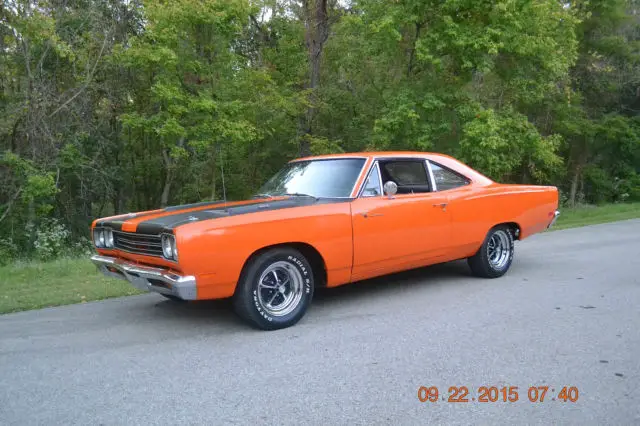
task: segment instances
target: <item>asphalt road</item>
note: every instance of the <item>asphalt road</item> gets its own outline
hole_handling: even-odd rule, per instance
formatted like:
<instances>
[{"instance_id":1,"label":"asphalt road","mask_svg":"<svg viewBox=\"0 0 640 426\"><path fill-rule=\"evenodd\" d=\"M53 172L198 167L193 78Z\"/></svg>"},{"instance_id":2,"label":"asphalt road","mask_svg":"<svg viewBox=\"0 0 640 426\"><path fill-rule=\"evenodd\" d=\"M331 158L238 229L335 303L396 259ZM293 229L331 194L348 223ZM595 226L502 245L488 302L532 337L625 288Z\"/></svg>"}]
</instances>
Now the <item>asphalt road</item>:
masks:
<instances>
[{"instance_id":1,"label":"asphalt road","mask_svg":"<svg viewBox=\"0 0 640 426\"><path fill-rule=\"evenodd\" d=\"M492 281L470 277L465 262L455 262L320 292L306 317L295 327L274 332L253 331L237 320L227 302L209 302L181 305L148 295L0 316L0 424L122 425L145 424L308 424L319 425L356 424L640 424L640 220L540 234L517 244L515 260L507 276ZM441 394L448 394L449 386L468 386L469 403L419 402L417 394L419 386L438 386ZM481 386L518 386L519 401L484 403L470 400ZM580 397L576 403L553 400L563 386L576 386ZM529 386L550 386L544 402L533 403L527 398Z\"/></svg>"}]
</instances>

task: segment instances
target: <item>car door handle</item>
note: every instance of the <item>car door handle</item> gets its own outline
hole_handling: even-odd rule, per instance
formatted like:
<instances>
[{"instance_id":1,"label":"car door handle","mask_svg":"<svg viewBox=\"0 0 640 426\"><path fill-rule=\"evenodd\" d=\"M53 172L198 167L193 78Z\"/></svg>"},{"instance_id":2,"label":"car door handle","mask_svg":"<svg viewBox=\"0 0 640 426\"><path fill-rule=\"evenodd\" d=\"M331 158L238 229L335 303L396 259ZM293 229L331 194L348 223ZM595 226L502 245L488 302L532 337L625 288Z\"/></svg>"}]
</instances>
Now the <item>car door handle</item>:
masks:
<instances>
[{"instance_id":1,"label":"car door handle","mask_svg":"<svg viewBox=\"0 0 640 426\"><path fill-rule=\"evenodd\" d=\"M436 203L438 204L433 204L433 207L440 207L444 210L442 211L446 211L446 207L448 203Z\"/></svg>"},{"instance_id":2,"label":"car door handle","mask_svg":"<svg viewBox=\"0 0 640 426\"><path fill-rule=\"evenodd\" d=\"M377 213L372 213L364 212L360 214L362 214L364 218L375 217L379 217L383 216L383 214Z\"/></svg>"}]
</instances>

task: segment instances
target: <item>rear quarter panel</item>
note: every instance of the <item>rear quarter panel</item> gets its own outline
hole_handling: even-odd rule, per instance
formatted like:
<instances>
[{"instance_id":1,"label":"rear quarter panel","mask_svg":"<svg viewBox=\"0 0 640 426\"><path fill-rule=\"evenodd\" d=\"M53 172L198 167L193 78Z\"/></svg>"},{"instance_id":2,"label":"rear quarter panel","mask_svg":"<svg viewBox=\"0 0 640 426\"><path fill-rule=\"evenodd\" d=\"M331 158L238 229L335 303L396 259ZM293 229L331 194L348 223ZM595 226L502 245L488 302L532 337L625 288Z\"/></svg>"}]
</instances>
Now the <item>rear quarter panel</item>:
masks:
<instances>
[{"instance_id":1,"label":"rear quarter panel","mask_svg":"<svg viewBox=\"0 0 640 426\"><path fill-rule=\"evenodd\" d=\"M196 276L198 284L198 299L222 298L232 296L244 265L251 255L262 248L279 244L296 242L308 244L315 248L323 258L327 272L327 285L331 286L349 281L352 261L352 227L349 201L340 203L308 206L272 211L260 212L197 222L177 227L176 232L181 269L188 273Z\"/></svg>"},{"instance_id":2,"label":"rear quarter panel","mask_svg":"<svg viewBox=\"0 0 640 426\"><path fill-rule=\"evenodd\" d=\"M558 191L556 187L550 186L520 185L508 185L492 183L486 186L470 186L449 191L449 202L448 207L451 213L452 229L452 248L459 252L457 257L466 257L472 255L477 251L490 229L497 224L506 223L516 223L520 229L519 239L524 239L531 235L544 230L550 222L558 205Z\"/></svg>"}]
</instances>

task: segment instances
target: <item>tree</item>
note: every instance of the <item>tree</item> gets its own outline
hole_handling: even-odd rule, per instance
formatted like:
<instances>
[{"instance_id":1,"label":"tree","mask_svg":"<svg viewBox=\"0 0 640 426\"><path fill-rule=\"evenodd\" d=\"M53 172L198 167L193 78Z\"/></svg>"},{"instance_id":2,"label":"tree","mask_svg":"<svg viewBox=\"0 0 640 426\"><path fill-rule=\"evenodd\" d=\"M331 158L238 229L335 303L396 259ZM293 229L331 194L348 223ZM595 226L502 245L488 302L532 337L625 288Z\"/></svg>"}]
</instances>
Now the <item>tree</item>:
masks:
<instances>
[{"instance_id":1,"label":"tree","mask_svg":"<svg viewBox=\"0 0 640 426\"><path fill-rule=\"evenodd\" d=\"M636 1L617 0L598 0L586 2L576 2L573 6L583 19L580 25L576 28L580 40L579 57L575 66L571 71L572 89L575 93L572 102L581 112L569 115L577 118L575 123L561 123L564 127L570 129L567 133L568 146L565 154L567 158L570 178L569 205L575 205L579 198L590 198L584 194L585 171L590 170L608 182L623 178L618 171L607 168L594 172L604 160L602 139L602 124L608 123L612 114L621 116L614 122L621 124L625 117L637 116L637 106L640 100L638 89L640 85L640 64L637 10L638 5ZM630 160L628 168L633 169L632 163ZM622 126L629 128L628 123Z\"/></svg>"},{"instance_id":2,"label":"tree","mask_svg":"<svg viewBox=\"0 0 640 426\"><path fill-rule=\"evenodd\" d=\"M249 198L284 162L302 155L359 150L432 150L455 155L501 182L555 184L568 204L640 200L640 44L637 0L598 0L563 2L552 0L349 0L82 0L48 1L6 0L0 10L0 252L36 254L42 238L86 239L89 221L98 216L225 197ZM62 229L55 238L50 229Z\"/></svg>"}]
</instances>

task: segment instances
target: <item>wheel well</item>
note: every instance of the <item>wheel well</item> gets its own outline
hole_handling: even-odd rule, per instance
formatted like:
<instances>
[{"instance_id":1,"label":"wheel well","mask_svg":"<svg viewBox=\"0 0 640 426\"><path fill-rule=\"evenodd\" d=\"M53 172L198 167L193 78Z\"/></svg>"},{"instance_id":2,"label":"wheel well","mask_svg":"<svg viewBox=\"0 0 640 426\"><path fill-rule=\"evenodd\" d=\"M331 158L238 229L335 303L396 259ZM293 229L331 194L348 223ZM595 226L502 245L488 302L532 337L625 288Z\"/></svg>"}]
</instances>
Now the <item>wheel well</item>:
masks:
<instances>
[{"instance_id":1,"label":"wheel well","mask_svg":"<svg viewBox=\"0 0 640 426\"><path fill-rule=\"evenodd\" d=\"M327 279L326 265L322 256L316 248L309 244L300 242L291 242L289 243L284 243L267 246L257 250L251 254L243 266L243 271L252 259L268 250L275 248L290 247L297 250L308 260L311 265L314 276L315 287L326 287Z\"/></svg>"},{"instance_id":2,"label":"wheel well","mask_svg":"<svg viewBox=\"0 0 640 426\"><path fill-rule=\"evenodd\" d=\"M506 223L501 223L495 226L504 225L508 227L513 231L515 240L519 240L520 239L521 229L519 225L517 223L513 222L504 222Z\"/></svg>"}]
</instances>

